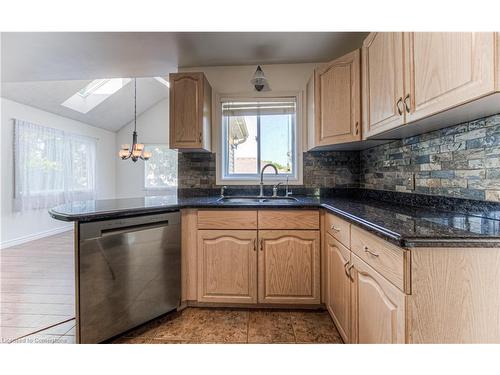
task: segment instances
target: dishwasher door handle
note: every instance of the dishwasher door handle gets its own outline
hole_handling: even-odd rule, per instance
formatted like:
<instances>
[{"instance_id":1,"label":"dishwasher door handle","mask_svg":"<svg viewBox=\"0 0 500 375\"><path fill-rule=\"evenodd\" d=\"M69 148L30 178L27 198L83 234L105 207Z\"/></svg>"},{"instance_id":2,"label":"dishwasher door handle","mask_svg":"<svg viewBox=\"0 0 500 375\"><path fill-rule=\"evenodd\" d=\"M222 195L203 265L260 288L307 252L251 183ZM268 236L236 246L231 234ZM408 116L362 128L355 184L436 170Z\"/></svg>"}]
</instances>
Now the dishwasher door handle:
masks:
<instances>
[{"instance_id":1,"label":"dishwasher door handle","mask_svg":"<svg viewBox=\"0 0 500 375\"><path fill-rule=\"evenodd\" d=\"M112 235L122 234L134 232L138 231L151 229L168 226L169 222L168 219L164 221L157 222L153 224L151 223L138 224L109 229L105 229L101 230L101 236L99 237L104 237Z\"/></svg>"}]
</instances>

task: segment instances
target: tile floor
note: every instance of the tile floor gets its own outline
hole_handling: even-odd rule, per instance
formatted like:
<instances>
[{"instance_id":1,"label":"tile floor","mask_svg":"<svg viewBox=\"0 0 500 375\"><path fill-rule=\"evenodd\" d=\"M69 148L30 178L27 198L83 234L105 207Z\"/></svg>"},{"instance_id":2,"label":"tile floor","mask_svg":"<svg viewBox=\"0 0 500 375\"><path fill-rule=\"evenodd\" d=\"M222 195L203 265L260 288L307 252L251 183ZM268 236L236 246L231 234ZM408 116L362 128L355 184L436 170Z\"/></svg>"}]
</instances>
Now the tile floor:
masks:
<instances>
[{"instance_id":1,"label":"tile floor","mask_svg":"<svg viewBox=\"0 0 500 375\"><path fill-rule=\"evenodd\" d=\"M172 343L283 343L342 343L342 340L331 319L326 311L304 311L229 309L197 308L189 308L180 312L167 315L131 331L112 341L112 343L145 343L149 344Z\"/></svg>"}]
</instances>

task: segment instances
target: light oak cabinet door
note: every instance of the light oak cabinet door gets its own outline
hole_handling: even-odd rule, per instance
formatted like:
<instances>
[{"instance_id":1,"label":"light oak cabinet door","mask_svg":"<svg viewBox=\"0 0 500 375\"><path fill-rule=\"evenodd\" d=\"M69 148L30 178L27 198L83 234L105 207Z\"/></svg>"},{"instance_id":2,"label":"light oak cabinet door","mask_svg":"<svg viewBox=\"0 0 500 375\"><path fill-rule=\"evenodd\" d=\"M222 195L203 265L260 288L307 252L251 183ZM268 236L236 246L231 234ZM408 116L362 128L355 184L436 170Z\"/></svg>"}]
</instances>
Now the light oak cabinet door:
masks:
<instances>
[{"instance_id":1,"label":"light oak cabinet door","mask_svg":"<svg viewBox=\"0 0 500 375\"><path fill-rule=\"evenodd\" d=\"M417 32L415 33L405 33L405 45L407 58L406 75L407 88L405 98L406 121L411 122L467 102L493 92L495 88L495 33L449 32Z\"/></svg>"},{"instance_id":2,"label":"light oak cabinet door","mask_svg":"<svg viewBox=\"0 0 500 375\"><path fill-rule=\"evenodd\" d=\"M380 32L370 33L363 43L362 52L362 77L363 139L384 131L395 128L405 123L405 115L403 103L404 93L404 78L403 33Z\"/></svg>"},{"instance_id":3,"label":"light oak cabinet door","mask_svg":"<svg viewBox=\"0 0 500 375\"><path fill-rule=\"evenodd\" d=\"M211 96L211 87L203 73L195 72L191 73L173 73L169 75L170 85L170 148L182 150L210 150Z\"/></svg>"},{"instance_id":4,"label":"light oak cabinet door","mask_svg":"<svg viewBox=\"0 0 500 375\"><path fill-rule=\"evenodd\" d=\"M259 235L260 247L258 258L259 303L276 304L320 304L320 236L319 231L303 230L260 230Z\"/></svg>"},{"instance_id":5,"label":"light oak cabinet door","mask_svg":"<svg viewBox=\"0 0 500 375\"><path fill-rule=\"evenodd\" d=\"M318 67L315 71L314 94L315 101L314 105L315 117L314 123L315 129L315 146L324 146L361 140L361 134L360 123L361 119L360 76L360 51L356 50L344 56Z\"/></svg>"},{"instance_id":6,"label":"light oak cabinet door","mask_svg":"<svg viewBox=\"0 0 500 375\"><path fill-rule=\"evenodd\" d=\"M347 269L350 261L350 251L330 235L325 234L326 257L327 265L326 270L327 274L326 283L326 305L328 310L334 321L336 326L344 341L348 343L350 339L350 331L351 319L350 315L351 299L351 281L347 273Z\"/></svg>"},{"instance_id":7,"label":"light oak cabinet door","mask_svg":"<svg viewBox=\"0 0 500 375\"><path fill-rule=\"evenodd\" d=\"M389 282L355 255L351 253L351 261L354 266L351 272L354 281L352 285L352 315L353 321L351 335L351 342L367 344L405 343L406 339L405 310L405 294Z\"/></svg>"},{"instance_id":8,"label":"light oak cabinet door","mask_svg":"<svg viewBox=\"0 0 500 375\"><path fill-rule=\"evenodd\" d=\"M251 230L198 230L198 302L245 303L257 303L257 231Z\"/></svg>"}]
</instances>

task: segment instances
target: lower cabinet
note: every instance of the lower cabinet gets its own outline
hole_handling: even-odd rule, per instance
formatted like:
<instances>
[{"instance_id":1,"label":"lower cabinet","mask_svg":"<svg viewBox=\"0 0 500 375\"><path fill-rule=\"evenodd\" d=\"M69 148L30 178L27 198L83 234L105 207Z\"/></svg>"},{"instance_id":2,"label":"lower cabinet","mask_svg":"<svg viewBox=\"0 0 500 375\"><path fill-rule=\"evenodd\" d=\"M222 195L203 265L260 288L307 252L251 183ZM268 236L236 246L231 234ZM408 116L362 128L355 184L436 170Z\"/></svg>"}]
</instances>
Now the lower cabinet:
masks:
<instances>
[{"instance_id":1,"label":"lower cabinet","mask_svg":"<svg viewBox=\"0 0 500 375\"><path fill-rule=\"evenodd\" d=\"M257 303L257 231L253 230L198 230L198 301L203 302L238 303Z\"/></svg>"},{"instance_id":2,"label":"lower cabinet","mask_svg":"<svg viewBox=\"0 0 500 375\"><path fill-rule=\"evenodd\" d=\"M326 268L326 285L325 304L341 336L346 343L350 342L351 308L351 281L348 273L348 269L350 261L350 251L344 246L329 234L325 234L326 258L327 265Z\"/></svg>"},{"instance_id":3,"label":"lower cabinet","mask_svg":"<svg viewBox=\"0 0 500 375\"><path fill-rule=\"evenodd\" d=\"M405 303L406 295L383 277L354 254L351 254L351 262L354 267L351 271L353 280L351 293L352 323L351 342L367 344L372 343L380 344L399 343L405 343Z\"/></svg>"},{"instance_id":4,"label":"lower cabinet","mask_svg":"<svg viewBox=\"0 0 500 375\"><path fill-rule=\"evenodd\" d=\"M319 231L303 230L259 230L260 249L258 257L259 303L270 304L320 304L320 236Z\"/></svg>"}]
</instances>

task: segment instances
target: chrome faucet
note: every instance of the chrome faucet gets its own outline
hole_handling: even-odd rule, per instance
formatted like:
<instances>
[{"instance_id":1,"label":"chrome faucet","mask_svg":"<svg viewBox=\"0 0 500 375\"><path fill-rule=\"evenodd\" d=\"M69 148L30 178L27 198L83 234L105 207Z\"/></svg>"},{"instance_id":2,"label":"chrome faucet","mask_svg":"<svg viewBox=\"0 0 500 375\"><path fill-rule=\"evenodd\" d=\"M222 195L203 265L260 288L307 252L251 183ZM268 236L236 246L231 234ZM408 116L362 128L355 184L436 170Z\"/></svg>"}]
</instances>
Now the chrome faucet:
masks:
<instances>
[{"instance_id":1,"label":"chrome faucet","mask_svg":"<svg viewBox=\"0 0 500 375\"><path fill-rule=\"evenodd\" d=\"M263 185L264 187L263 178L264 172L268 167L272 167L274 170L276 175L278 174L278 170L277 169L273 164L270 163L265 165L262 168L260 176L260 192L259 197L263 197L264 196L263 191Z\"/></svg>"},{"instance_id":2,"label":"chrome faucet","mask_svg":"<svg viewBox=\"0 0 500 375\"><path fill-rule=\"evenodd\" d=\"M273 197L277 197L278 189L280 185L284 185L283 184L282 182L279 182L273 186Z\"/></svg>"}]
</instances>

